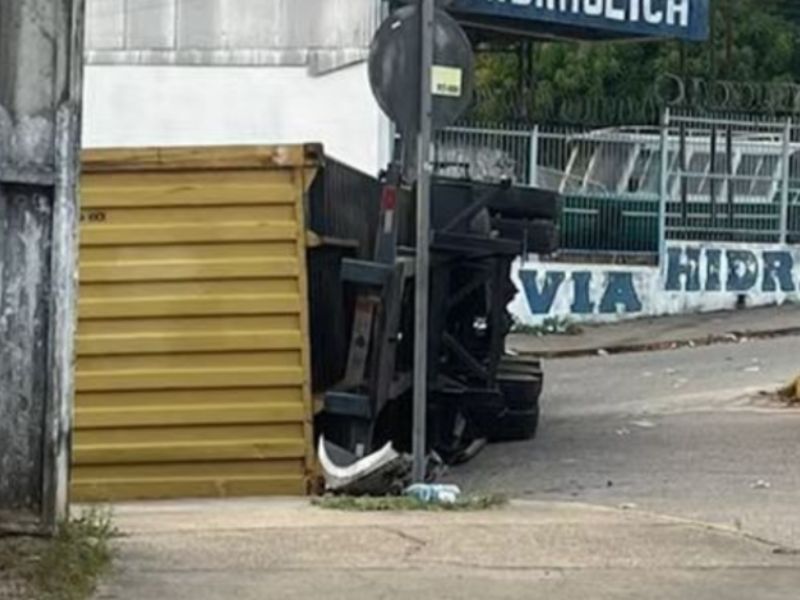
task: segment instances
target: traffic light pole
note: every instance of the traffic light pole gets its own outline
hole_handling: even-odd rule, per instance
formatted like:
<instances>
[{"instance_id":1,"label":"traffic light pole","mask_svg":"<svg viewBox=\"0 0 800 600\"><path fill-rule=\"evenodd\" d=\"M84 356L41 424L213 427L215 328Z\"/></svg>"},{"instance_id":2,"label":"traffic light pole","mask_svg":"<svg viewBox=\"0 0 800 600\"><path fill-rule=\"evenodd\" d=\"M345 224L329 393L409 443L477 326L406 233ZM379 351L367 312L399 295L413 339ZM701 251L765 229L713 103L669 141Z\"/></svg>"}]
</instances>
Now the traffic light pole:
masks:
<instances>
[{"instance_id":1,"label":"traffic light pole","mask_svg":"<svg viewBox=\"0 0 800 600\"><path fill-rule=\"evenodd\" d=\"M433 123L432 74L434 60L435 0L421 0L420 38L421 80L419 103L420 109L417 161L417 199L415 316L413 418L413 478L415 482L424 482L426 473L426 445L428 341L428 316L430 272L430 199L432 164L431 152Z\"/></svg>"}]
</instances>

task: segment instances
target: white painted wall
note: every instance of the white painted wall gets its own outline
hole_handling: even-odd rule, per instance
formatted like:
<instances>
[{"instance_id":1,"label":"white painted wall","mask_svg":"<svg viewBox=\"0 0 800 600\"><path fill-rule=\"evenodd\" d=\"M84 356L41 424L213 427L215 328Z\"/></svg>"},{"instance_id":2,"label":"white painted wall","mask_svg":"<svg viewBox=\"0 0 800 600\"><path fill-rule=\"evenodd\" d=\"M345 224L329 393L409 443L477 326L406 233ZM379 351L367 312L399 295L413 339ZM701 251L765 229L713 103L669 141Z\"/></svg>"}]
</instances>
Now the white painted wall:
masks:
<instances>
[{"instance_id":1,"label":"white painted wall","mask_svg":"<svg viewBox=\"0 0 800 600\"><path fill-rule=\"evenodd\" d=\"M589 264L574 264L542 261L534 257L524 262L518 261L513 268L512 277L519 292L508 308L519 323L535 326L550 318L566 319L579 323L602 323L642 317L708 312L734 309L741 302L750 307L800 302L800 246L708 243L675 243L668 246L668 259L664 268Z\"/></svg>"},{"instance_id":2,"label":"white painted wall","mask_svg":"<svg viewBox=\"0 0 800 600\"><path fill-rule=\"evenodd\" d=\"M85 76L84 148L201 145L302 143L314 142L323 143L327 154L372 175L386 166L389 156L389 125L373 98L368 84L366 63L362 63L320 76L311 76L305 67L88 65Z\"/></svg>"},{"instance_id":3,"label":"white painted wall","mask_svg":"<svg viewBox=\"0 0 800 600\"><path fill-rule=\"evenodd\" d=\"M531 326L538 326L548 319L556 318L578 323L608 323L645 316L654 316L655 309L654 302L658 297L659 267L630 267L610 265L558 263L540 261L533 258L525 262L517 261L512 270L512 278L518 290L516 297L509 306L509 311L518 323ZM601 308L610 279L620 275L626 277L634 291L636 300L642 305L640 310L628 310L626 306L616 305L612 312L604 312ZM588 297L593 309L589 312L578 312L575 308L577 292L576 282L588 274ZM533 299L522 280L526 277L535 280L540 300ZM558 286L549 303L540 299L548 295L548 286Z\"/></svg>"}]
</instances>

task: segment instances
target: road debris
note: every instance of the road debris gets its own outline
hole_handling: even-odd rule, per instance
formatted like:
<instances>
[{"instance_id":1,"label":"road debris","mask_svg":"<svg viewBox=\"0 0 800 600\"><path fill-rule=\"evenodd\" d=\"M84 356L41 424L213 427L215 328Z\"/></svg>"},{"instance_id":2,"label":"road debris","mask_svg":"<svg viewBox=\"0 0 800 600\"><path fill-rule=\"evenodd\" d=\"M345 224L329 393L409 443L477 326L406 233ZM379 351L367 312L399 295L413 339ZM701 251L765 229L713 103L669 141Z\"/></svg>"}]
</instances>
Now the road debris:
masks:
<instances>
[{"instance_id":1,"label":"road debris","mask_svg":"<svg viewBox=\"0 0 800 600\"><path fill-rule=\"evenodd\" d=\"M399 494L409 482L412 463L410 456L398 454L390 442L378 451L360 459L346 450L320 437L318 452L319 462L325 481L326 490L335 493L355 496L370 495Z\"/></svg>"},{"instance_id":2,"label":"road debris","mask_svg":"<svg viewBox=\"0 0 800 600\"><path fill-rule=\"evenodd\" d=\"M619 505L619 509L622 510L634 510L638 508L638 505L634 503L624 503Z\"/></svg>"},{"instance_id":3,"label":"road debris","mask_svg":"<svg viewBox=\"0 0 800 600\"><path fill-rule=\"evenodd\" d=\"M439 484L414 484L405 489L405 495L416 499L423 503L446 504L455 504L458 500L461 494L461 490L457 485Z\"/></svg>"},{"instance_id":4,"label":"road debris","mask_svg":"<svg viewBox=\"0 0 800 600\"><path fill-rule=\"evenodd\" d=\"M772 484L765 480L759 480L757 481L751 485L752 489L758 489L756 490L765 489L770 489Z\"/></svg>"},{"instance_id":5,"label":"road debris","mask_svg":"<svg viewBox=\"0 0 800 600\"><path fill-rule=\"evenodd\" d=\"M656 424L653 422L645 419L631 422L631 425L644 429L652 429L656 427Z\"/></svg>"}]
</instances>

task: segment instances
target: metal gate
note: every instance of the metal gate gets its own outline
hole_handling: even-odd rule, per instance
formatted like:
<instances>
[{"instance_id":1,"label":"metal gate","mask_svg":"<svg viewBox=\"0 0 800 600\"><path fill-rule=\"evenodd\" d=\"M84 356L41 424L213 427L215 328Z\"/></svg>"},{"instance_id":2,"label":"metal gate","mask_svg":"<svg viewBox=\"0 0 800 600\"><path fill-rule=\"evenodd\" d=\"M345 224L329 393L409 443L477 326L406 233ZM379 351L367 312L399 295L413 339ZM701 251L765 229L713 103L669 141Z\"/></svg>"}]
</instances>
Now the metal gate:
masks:
<instances>
[{"instance_id":1,"label":"metal gate","mask_svg":"<svg viewBox=\"0 0 800 600\"><path fill-rule=\"evenodd\" d=\"M749 119L742 116L708 115L674 112L667 117L668 135L661 150L663 164L667 165L666 179L662 181L662 193L665 197L665 235L667 240L718 241L760 243L785 243L796 240L797 210L796 183L800 174L800 145L797 141L797 131L791 119L762 116Z\"/></svg>"}]
</instances>

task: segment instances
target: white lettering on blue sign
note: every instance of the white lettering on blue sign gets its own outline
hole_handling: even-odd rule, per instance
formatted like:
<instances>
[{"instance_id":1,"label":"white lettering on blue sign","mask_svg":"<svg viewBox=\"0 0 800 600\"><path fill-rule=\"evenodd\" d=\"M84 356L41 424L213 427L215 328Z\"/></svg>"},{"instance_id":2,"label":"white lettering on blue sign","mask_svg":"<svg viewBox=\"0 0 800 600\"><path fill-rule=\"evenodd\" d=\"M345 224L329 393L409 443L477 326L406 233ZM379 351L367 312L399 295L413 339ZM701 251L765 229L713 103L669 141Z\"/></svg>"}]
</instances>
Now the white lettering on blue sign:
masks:
<instances>
[{"instance_id":1,"label":"white lettering on blue sign","mask_svg":"<svg viewBox=\"0 0 800 600\"><path fill-rule=\"evenodd\" d=\"M521 7L534 7L538 9L567 14L590 17L603 17L613 21L637 23L643 17L645 22L651 25L667 25L688 28L690 20L690 0L484 0L489 3L508 4Z\"/></svg>"}]
</instances>

